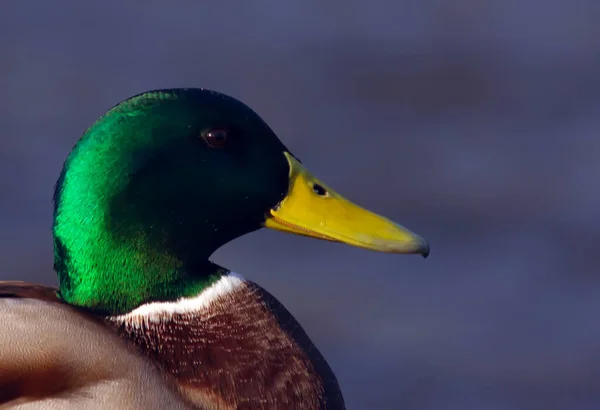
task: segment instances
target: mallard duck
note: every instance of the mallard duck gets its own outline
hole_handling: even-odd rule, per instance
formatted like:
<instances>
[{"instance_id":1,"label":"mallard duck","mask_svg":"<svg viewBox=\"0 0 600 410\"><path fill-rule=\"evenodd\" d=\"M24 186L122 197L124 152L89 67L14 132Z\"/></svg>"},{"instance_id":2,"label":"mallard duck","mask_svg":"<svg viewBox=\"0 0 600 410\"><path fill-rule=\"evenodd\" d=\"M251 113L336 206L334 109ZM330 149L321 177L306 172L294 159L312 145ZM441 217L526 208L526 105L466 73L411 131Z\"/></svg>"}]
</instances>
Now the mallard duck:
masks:
<instances>
[{"instance_id":1,"label":"mallard duck","mask_svg":"<svg viewBox=\"0 0 600 410\"><path fill-rule=\"evenodd\" d=\"M115 105L86 131L67 157L55 188L53 222L54 266L59 282L58 289L19 282L0 282L0 315L3 319L0 334L0 406L23 405L27 408L85 408L344 409L344 400L333 371L293 316L268 292L256 284L208 260L212 253L227 242L263 227L383 252L429 254L429 244L420 236L383 217L356 206L312 175L255 112L238 100L214 91L199 89L173 89L144 92Z\"/></svg>"}]
</instances>

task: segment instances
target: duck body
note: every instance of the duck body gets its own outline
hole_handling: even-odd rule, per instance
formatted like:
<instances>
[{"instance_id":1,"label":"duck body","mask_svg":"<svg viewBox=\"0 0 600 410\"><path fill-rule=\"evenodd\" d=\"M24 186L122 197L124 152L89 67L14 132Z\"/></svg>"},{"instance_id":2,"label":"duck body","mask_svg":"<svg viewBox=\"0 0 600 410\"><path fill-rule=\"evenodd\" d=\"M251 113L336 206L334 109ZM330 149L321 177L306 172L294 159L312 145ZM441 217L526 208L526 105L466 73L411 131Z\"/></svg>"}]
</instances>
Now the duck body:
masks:
<instances>
[{"instance_id":1,"label":"duck body","mask_svg":"<svg viewBox=\"0 0 600 410\"><path fill-rule=\"evenodd\" d=\"M0 408L134 408L263 409L345 409L343 397L334 373L294 317L265 289L207 260L211 254L228 241L262 227L387 252L428 254L430 248L422 238L389 220L358 207L312 176L258 115L237 100L207 89L152 90L117 104L87 130L68 156L56 186L54 198L54 268L59 278L59 289L14 282L0 282L0 391Z\"/></svg>"},{"instance_id":2,"label":"duck body","mask_svg":"<svg viewBox=\"0 0 600 410\"><path fill-rule=\"evenodd\" d=\"M72 307L57 297L55 288L21 282L0 282L0 312L5 322L0 340L0 404L0 408L21 408L34 409L59 408L198 409L276 409L343 409L344 402L336 377L323 357L296 320L279 301L261 287L234 274L228 273L196 297L172 302L154 302L143 305L123 315L105 316Z\"/></svg>"}]
</instances>

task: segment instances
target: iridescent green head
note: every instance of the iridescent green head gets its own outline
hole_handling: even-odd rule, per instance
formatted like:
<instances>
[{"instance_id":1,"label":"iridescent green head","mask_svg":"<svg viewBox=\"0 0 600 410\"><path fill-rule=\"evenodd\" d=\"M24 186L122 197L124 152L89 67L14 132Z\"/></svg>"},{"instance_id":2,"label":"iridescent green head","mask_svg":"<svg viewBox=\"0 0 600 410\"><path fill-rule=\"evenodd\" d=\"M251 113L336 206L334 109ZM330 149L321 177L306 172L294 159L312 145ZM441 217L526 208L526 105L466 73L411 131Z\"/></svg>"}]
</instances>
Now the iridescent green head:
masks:
<instances>
[{"instance_id":1,"label":"iridescent green head","mask_svg":"<svg viewBox=\"0 0 600 410\"><path fill-rule=\"evenodd\" d=\"M55 190L54 237L55 269L58 273L61 297L69 303L108 313L122 313L152 300L171 300L196 294L219 277L219 268L207 261L210 255L228 241L264 226L319 238L340 241L380 251L427 253L428 248L422 239L388 220L356 207L310 175L290 153L264 121L243 103L217 92L197 89L173 89L147 92L125 100L110 110L85 132L66 160Z\"/></svg>"}]
</instances>

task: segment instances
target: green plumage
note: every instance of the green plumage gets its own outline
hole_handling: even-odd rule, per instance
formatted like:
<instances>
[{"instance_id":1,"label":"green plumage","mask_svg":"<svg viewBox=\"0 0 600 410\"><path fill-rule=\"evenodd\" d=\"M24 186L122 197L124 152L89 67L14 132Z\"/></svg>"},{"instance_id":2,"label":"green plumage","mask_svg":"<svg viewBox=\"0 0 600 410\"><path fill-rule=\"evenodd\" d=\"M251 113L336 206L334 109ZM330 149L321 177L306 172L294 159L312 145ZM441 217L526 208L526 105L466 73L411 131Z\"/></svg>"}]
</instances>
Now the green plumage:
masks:
<instances>
[{"instance_id":1,"label":"green plumage","mask_svg":"<svg viewBox=\"0 0 600 410\"><path fill-rule=\"evenodd\" d=\"M220 268L208 262L208 257L218 248L230 240L259 228L268 210L276 205L287 193L289 168L283 153L286 149L263 120L245 105L220 93L195 89L180 89L148 92L131 98L115 106L88 129L67 158L55 191L54 247L55 267L59 277L61 298L71 304L110 314L126 312L145 302L170 300L195 295L220 276ZM227 146L221 148L212 148L201 137L203 132L215 128L228 130Z\"/></svg>"}]
</instances>

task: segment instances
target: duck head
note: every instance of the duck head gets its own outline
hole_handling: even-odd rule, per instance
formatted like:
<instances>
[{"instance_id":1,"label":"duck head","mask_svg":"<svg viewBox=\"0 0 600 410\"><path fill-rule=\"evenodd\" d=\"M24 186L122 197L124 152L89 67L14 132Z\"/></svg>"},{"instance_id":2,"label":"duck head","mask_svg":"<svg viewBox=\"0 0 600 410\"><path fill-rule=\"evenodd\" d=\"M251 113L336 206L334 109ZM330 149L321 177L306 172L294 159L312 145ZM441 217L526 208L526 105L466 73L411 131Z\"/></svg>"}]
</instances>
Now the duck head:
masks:
<instances>
[{"instance_id":1,"label":"duck head","mask_svg":"<svg viewBox=\"0 0 600 410\"><path fill-rule=\"evenodd\" d=\"M263 227L383 252L429 254L429 246L424 239L390 220L355 205L311 174L258 115L240 101L217 92L200 89L173 89L147 92L130 98L113 107L85 132L66 160L56 186L53 228L55 267L59 277L61 297L71 304L113 314L125 312L149 301L174 299L196 294L219 277L219 268L207 261L209 256L222 245L238 237Z\"/></svg>"}]
</instances>

